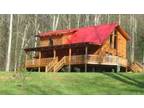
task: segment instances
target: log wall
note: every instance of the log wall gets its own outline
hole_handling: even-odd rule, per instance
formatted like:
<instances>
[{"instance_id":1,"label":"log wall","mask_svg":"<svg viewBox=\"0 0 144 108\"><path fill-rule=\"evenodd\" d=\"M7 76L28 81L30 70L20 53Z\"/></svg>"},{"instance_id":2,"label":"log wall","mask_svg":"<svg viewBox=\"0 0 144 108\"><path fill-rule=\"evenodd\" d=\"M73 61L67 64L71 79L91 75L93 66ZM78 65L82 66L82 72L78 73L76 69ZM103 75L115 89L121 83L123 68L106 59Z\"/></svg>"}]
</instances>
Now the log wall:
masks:
<instances>
[{"instance_id":1,"label":"log wall","mask_svg":"<svg viewBox=\"0 0 144 108\"><path fill-rule=\"evenodd\" d=\"M104 51L109 54L114 55L118 55L118 56L126 58L126 42L127 40L118 32L120 31L116 31L117 37L116 39L117 43L116 48L114 48L114 39L115 41L114 36L115 35L114 32L110 35L112 35L112 44L110 44L110 37L106 40L104 44L101 48L100 50L96 50L99 48L92 48L92 47L88 49L89 54L99 54L100 51ZM53 43L53 45L61 45L66 43L67 42L65 41L69 39L71 35L65 35L63 36L54 36L52 37ZM40 38L40 44L41 48L43 46L49 46L48 37L44 38ZM80 54L82 53L77 52ZM107 46L107 48L104 47Z\"/></svg>"},{"instance_id":2,"label":"log wall","mask_svg":"<svg viewBox=\"0 0 144 108\"><path fill-rule=\"evenodd\" d=\"M126 46L127 42L126 38L121 35L119 31L117 31L117 36L116 40L117 44L116 43L116 48L114 48L114 35L112 32L112 46L110 43L110 37L106 40L104 44L99 50L94 50L96 51L92 54L98 54L103 51L105 51L105 52L114 56L116 56L116 55L120 57L126 58Z\"/></svg>"},{"instance_id":3,"label":"log wall","mask_svg":"<svg viewBox=\"0 0 144 108\"><path fill-rule=\"evenodd\" d=\"M65 35L61 36L54 36L52 37L53 43L53 45L60 45L65 44L68 39L69 39L71 35ZM40 38L40 45L41 47L45 46L49 46L49 44L48 37L42 37L44 38Z\"/></svg>"},{"instance_id":4,"label":"log wall","mask_svg":"<svg viewBox=\"0 0 144 108\"><path fill-rule=\"evenodd\" d=\"M118 47L117 45L118 49L117 52L118 50L118 56L126 58L126 44L127 40L118 32Z\"/></svg>"}]
</instances>

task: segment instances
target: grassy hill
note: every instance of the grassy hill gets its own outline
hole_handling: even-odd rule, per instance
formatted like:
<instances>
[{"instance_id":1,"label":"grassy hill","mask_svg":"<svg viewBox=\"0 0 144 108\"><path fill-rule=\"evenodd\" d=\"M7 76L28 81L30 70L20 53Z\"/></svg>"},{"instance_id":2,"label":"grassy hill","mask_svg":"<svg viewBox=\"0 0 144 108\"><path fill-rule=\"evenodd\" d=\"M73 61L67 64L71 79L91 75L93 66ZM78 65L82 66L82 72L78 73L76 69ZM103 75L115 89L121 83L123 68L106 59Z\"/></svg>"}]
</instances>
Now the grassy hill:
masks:
<instances>
[{"instance_id":1,"label":"grassy hill","mask_svg":"<svg viewBox=\"0 0 144 108\"><path fill-rule=\"evenodd\" d=\"M59 94L87 94L103 94L101 95L108 94L144 94L144 74L142 73L93 73L35 73L31 73L17 74L10 72L9 73L5 72L0 72L0 94Z\"/></svg>"}]
</instances>

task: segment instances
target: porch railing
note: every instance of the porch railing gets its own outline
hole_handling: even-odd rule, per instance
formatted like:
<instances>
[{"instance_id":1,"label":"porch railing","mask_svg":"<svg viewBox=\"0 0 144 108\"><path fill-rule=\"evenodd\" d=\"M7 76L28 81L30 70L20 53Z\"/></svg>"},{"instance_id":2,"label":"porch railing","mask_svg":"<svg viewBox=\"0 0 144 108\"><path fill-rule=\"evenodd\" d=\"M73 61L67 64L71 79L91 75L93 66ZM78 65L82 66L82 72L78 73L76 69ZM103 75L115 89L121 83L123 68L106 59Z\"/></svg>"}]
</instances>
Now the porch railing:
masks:
<instances>
[{"instance_id":1,"label":"porch railing","mask_svg":"<svg viewBox=\"0 0 144 108\"><path fill-rule=\"evenodd\" d=\"M25 65L27 67L35 67L44 66L48 65L49 62L53 60L53 58L42 58L40 59L36 59L26 60Z\"/></svg>"},{"instance_id":2,"label":"porch railing","mask_svg":"<svg viewBox=\"0 0 144 108\"><path fill-rule=\"evenodd\" d=\"M120 57L108 55L104 56L103 59L99 59L99 55L88 55L87 58L87 63L90 64L99 64L112 65L116 65L118 64L122 66L127 66L127 59ZM52 58L40 58L42 59L38 59L26 60L25 65L27 67L37 67L42 66L40 67L45 66L46 66L54 59ZM69 61L69 56L65 56L65 58L66 64L70 64L68 63L71 62L71 64L82 64L86 63L85 56L86 55L73 55L75 56L71 56L71 61Z\"/></svg>"}]
</instances>

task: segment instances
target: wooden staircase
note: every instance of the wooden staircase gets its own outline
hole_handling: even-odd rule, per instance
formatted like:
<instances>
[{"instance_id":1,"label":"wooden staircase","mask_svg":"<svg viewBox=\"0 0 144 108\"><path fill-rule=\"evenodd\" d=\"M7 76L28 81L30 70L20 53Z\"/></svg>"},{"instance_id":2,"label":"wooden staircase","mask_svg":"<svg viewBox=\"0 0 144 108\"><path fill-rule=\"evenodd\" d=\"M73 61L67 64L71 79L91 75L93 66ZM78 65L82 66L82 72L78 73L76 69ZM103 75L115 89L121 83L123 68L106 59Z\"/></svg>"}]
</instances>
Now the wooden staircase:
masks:
<instances>
[{"instance_id":1,"label":"wooden staircase","mask_svg":"<svg viewBox=\"0 0 144 108\"><path fill-rule=\"evenodd\" d=\"M132 72L143 72L144 70L144 66L138 62L133 62L135 63L132 63L129 67Z\"/></svg>"},{"instance_id":2,"label":"wooden staircase","mask_svg":"<svg viewBox=\"0 0 144 108\"><path fill-rule=\"evenodd\" d=\"M45 72L57 72L65 65L66 61L66 57L64 57L59 61L58 62L58 58L52 60L45 68Z\"/></svg>"},{"instance_id":3,"label":"wooden staircase","mask_svg":"<svg viewBox=\"0 0 144 108\"><path fill-rule=\"evenodd\" d=\"M65 65L66 61L66 57L64 56L60 61L55 64L54 68L54 72L57 72Z\"/></svg>"},{"instance_id":4,"label":"wooden staircase","mask_svg":"<svg viewBox=\"0 0 144 108\"><path fill-rule=\"evenodd\" d=\"M55 64L58 63L58 58L53 59L47 66L46 65L45 72L53 72Z\"/></svg>"}]
</instances>

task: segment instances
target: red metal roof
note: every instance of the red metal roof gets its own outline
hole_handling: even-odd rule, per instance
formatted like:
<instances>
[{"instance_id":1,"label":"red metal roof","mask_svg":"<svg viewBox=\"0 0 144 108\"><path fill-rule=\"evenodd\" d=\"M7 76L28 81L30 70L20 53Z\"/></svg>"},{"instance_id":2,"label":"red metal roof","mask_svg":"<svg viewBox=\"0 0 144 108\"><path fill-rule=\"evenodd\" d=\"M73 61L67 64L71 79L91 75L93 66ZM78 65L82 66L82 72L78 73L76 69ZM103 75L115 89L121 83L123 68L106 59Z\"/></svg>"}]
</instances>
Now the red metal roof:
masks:
<instances>
[{"instance_id":1,"label":"red metal roof","mask_svg":"<svg viewBox=\"0 0 144 108\"><path fill-rule=\"evenodd\" d=\"M39 33L38 36L41 37L53 36L67 34L72 33L76 31L78 29L68 29L66 30L59 30L46 32Z\"/></svg>"},{"instance_id":2,"label":"red metal roof","mask_svg":"<svg viewBox=\"0 0 144 108\"><path fill-rule=\"evenodd\" d=\"M102 45L105 41L110 35L114 30L117 26L120 30L121 29L121 30L120 32L127 38L127 35L122 28L120 28L121 27L117 25L119 24L114 23L112 24L103 24L95 26L84 27L76 29L66 30L59 30L47 32L41 33L38 35L41 37L54 36L63 34L72 33L70 37L65 43L66 44L81 43L87 42L94 43L100 45ZM123 32L121 32L122 31L123 31Z\"/></svg>"},{"instance_id":3,"label":"red metal roof","mask_svg":"<svg viewBox=\"0 0 144 108\"><path fill-rule=\"evenodd\" d=\"M101 25L93 26L80 28L77 32L74 33L71 37L66 43L67 44L78 43L87 42L91 42L99 45L103 44L104 41L108 38L115 28L116 27L119 25L115 24L103 24Z\"/></svg>"}]
</instances>

